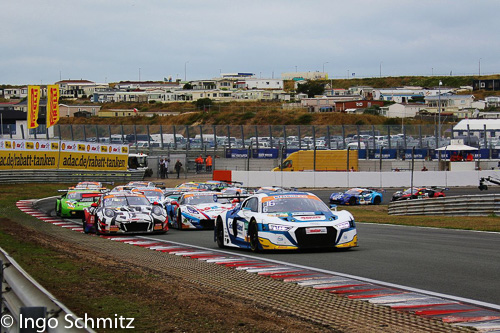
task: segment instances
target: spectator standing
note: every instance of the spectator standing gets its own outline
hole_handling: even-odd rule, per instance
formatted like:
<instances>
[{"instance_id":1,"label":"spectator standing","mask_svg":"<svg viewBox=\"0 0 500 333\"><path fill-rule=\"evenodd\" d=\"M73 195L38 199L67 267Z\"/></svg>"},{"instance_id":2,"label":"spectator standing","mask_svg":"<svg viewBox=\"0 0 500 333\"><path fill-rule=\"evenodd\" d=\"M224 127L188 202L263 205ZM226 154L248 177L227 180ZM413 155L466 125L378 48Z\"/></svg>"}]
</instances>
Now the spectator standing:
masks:
<instances>
[{"instance_id":1,"label":"spectator standing","mask_svg":"<svg viewBox=\"0 0 500 333\"><path fill-rule=\"evenodd\" d=\"M176 162L175 166L174 167L177 174L177 178L179 178L180 174L180 169L181 171L182 164L179 159Z\"/></svg>"},{"instance_id":2,"label":"spectator standing","mask_svg":"<svg viewBox=\"0 0 500 333\"><path fill-rule=\"evenodd\" d=\"M159 161L159 168L160 172L159 172L161 180L162 179L164 179L165 175L165 167L164 160L162 157Z\"/></svg>"},{"instance_id":3,"label":"spectator standing","mask_svg":"<svg viewBox=\"0 0 500 333\"><path fill-rule=\"evenodd\" d=\"M169 159L165 158L164 161L164 173L163 178L167 178L168 180L168 173Z\"/></svg>"},{"instance_id":4,"label":"spectator standing","mask_svg":"<svg viewBox=\"0 0 500 333\"><path fill-rule=\"evenodd\" d=\"M201 155L198 155L200 156L195 159L196 167L196 172L199 173L202 169L203 163L203 159Z\"/></svg>"},{"instance_id":5,"label":"spectator standing","mask_svg":"<svg viewBox=\"0 0 500 333\"><path fill-rule=\"evenodd\" d=\"M212 158L209 154L205 159L206 169L207 172L211 172L212 170Z\"/></svg>"}]
</instances>

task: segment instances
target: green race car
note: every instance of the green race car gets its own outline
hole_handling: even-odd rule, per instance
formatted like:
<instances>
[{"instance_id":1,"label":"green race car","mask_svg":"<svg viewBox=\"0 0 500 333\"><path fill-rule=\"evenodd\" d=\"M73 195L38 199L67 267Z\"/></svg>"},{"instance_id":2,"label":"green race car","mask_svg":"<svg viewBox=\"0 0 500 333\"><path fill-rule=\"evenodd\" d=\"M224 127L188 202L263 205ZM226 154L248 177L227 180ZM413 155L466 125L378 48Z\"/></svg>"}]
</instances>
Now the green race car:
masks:
<instances>
[{"instance_id":1,"label":"green race car","mask_svg":"<svg viewBox=\"0 0 500 333\"><path fill-rule=\"evenodd\" d=\"M57 215L63 217L83 217L83 212L84 208L89 207L93 203L98 201L99 198L103 193L99 190L79 189L69 190L69 191L56 200L56 204L55 209Z\"/></svg>"}]
</instances>

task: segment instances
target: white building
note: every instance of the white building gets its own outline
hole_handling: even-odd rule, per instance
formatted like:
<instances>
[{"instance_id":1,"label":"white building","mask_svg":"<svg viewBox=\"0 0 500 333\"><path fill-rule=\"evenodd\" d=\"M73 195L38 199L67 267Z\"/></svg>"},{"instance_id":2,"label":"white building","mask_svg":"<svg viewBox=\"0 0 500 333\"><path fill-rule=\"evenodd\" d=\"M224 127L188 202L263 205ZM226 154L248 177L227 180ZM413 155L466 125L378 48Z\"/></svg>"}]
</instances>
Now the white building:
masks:
<instances>
[{"instance_id":1,"label":"white building","mask_svg":"<svg viewBox=\"0 0 500 333\"><path fill-rule=\"evenodd\" d=\"M247 78L249 79L245 79L246 88L249 89L263 89L282 90L283 88L283 80L281 79L263 79Z\"/></svg>"},{"instance_id":2,"label":"white building","mask_svg":"<svg viewBox=\"0 0 500 333\"><path fill-rule=\"evenodd\" d=\"M459 135L467 135L476 136L480 138L484 138L484 134L486 129L486 138L500 138L500 119L463 119L453 127L453 132Z\"/></svg>"},{"instance_id":3,"label":"white building","mask_svg":"<svg viewBox=\"0 0 500 333\"><path fill-rule=\"evenodd\" d=\"M411 103L397 103L391 105L387 107L381 107L381 115L385 116L389 118L414 118L418 114L420 110L425 108L427 106L423 104Z\"/></svg>"}]
</instances>

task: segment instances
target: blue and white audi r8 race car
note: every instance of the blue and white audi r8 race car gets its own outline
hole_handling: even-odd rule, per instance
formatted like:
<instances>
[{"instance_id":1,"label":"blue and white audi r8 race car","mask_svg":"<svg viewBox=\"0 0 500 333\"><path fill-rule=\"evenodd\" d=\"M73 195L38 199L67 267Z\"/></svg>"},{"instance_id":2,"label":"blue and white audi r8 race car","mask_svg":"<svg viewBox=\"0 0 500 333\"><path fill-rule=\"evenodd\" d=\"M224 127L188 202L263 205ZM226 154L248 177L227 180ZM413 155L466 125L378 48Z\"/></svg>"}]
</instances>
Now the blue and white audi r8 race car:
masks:
<instances>
[{"instance_id":1,"label":"blue and white audi r8 race car","mask_svg":"<svg viewBox=\"0 0 500 333\"><path fill-rule=\"evenodd\" d=\"M224 212L217 217L215 228L214 237L219 247L237 247L258 251L263 250L323 248L349 248L357 246L357 233L353 216L347 211L333 211L322 201L312 193L300 192L285 192L269 193L257 193L249 197L232 209Z\"/></svg>"},{"instance_id":2,"label":"blue and white audi r8 race car","mask_svg":"<svg viewBox=\"0 0 500 333\"><path fill-rule=\"evenodd\" d=\"M187 192L181 195L178 202L171 202L170 204L174 211L175 220L171 221L171 225L178 229L213 229L214 227L215 218L223 212L233 208L238 200L237 198L233 204L229 198L225 198L218 192L210 192Z\"/></svg>"},{"instance_id":3,"label":"blue and white audi r8 race car","mask_svg":"<svg viewBox=\"0 0 500 333\"><path fill-rule=\"evenodd\" d=\"M382 193L375 190L363 188L353 188L343 192L332 193L330 197L330 204L349 205L361 205L370 204L379 205L382 201Z\"/></svg>"}]
</instances>

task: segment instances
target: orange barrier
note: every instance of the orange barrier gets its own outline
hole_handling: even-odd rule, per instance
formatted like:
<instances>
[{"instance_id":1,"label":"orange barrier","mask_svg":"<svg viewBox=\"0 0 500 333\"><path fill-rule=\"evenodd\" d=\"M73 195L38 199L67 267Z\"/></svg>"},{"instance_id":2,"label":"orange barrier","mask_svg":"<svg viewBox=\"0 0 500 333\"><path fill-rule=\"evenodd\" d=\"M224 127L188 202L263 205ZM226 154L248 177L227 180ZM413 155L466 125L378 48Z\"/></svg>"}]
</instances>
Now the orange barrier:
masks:
<instances>
[{"instance_id":1,"label":"orange barrier","mask_svg":"<svg viewBox=\"0 0 500 333\"><path fill-rule=\"evenodd\" d=\"M222 181L232 181L232 171L230 170L214 170L213 173L213 180Z\"/></svg>"}]
</instances>

